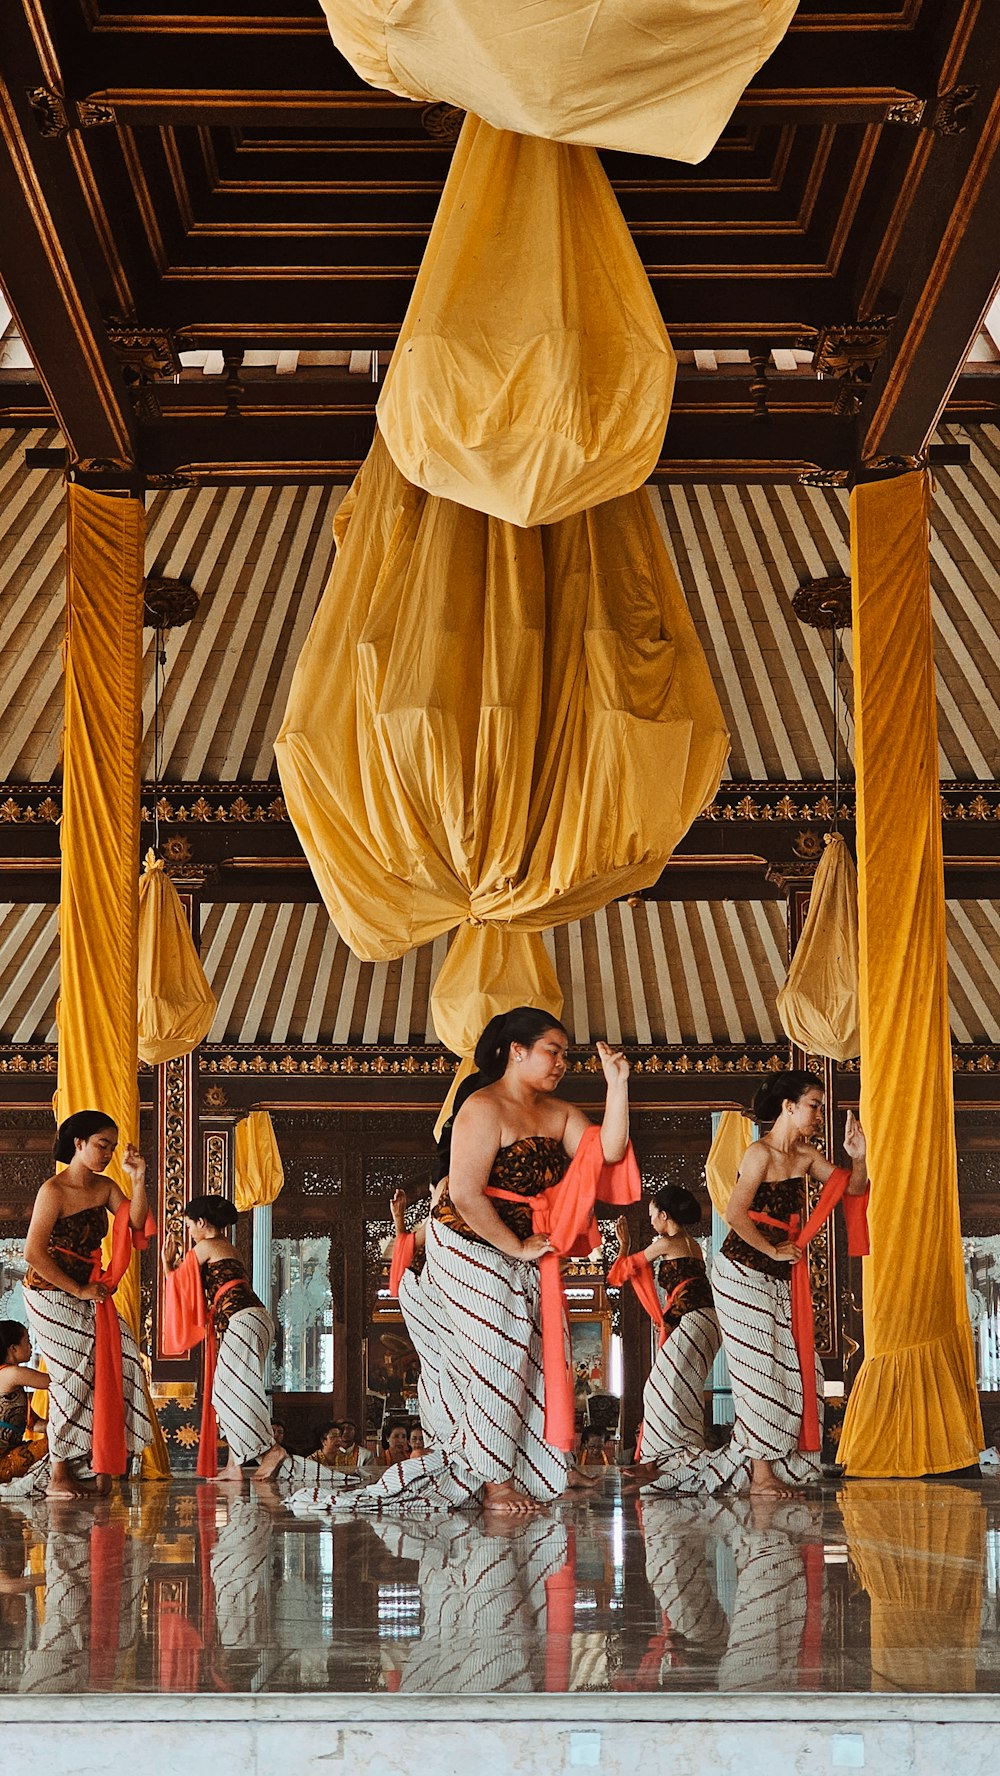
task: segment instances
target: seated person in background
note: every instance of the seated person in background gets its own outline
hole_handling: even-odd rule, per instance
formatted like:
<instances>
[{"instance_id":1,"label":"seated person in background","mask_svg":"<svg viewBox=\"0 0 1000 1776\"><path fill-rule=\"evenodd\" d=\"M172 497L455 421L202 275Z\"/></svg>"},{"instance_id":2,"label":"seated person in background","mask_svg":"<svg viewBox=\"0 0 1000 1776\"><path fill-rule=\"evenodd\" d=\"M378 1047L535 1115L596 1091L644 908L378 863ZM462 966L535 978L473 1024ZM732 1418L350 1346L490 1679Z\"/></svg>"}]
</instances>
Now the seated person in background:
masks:
<instances>
[{"instance_id":1,"label":"seated person in background","mask_svg":"<svg viewBox=\"0 0 1000 1776\"><path fill-rule=\"evenodd\" d=\"M342 1435L340 1423L336 1422L325 1429L311 1459L332 1470L337 1469L340 1465L339 1459L342 1448Z\"/></svg>"},{"instance_id":2,"label":"seated person in background","mask_svg":"<svg viewBox=\"0 0 1000 1776\"><path fill-rule=\"evenodd\" d=\"M618 1452L616 1435L611 1431L604 1433L603 1449L606 1465L618 1465Z\"/></svg>"},{"instance_id":3,"label":"seated person in background","mask_svg":"<svg viewBox=\"0 0 1000 1776\"><path fill-rule=\"evenodd\" d=\"M357 1434L357 1427L354 1421L344 1420L340 1425L341 1441L335 1464L337 1470L374 1470L377 1464L374 1456L368 1449L358 1443Z\"/></svg>"},{"instance_id":4,"label":"seated person in background","mask_svg":"<svg viewBox=\"0 0 1000 1776\"><path fill-rule=\"evenodd\" d=\"M36 1444L24 1441L28 1422L29 1391L48 1389L48 1374L29 1366L32 1353L29 1333L22 1323L11 1320L0 1320L0 1486L26 1493L37 1488L43 1490L48 1481L48 1465L33 1476L33 1484L22 1488L12 1484L21 1480L45 1458L46 1444L41 1438Z\"/></svg>"},{"instance_id":5,"label":"seated person in background","mask_svg":"<svg viewBox=\"0 0 1000 1776\"><path fill-rule=\"evenodd\" d=\"M426 1445L422 1425L417 1421L410 1426L409 1433L409 1451L412 1456L425 1454Z\"/></svg>"},{"instance_id":6,"label":"seated person in background","mask_svg":"<svg viewBox=\"0 0 1000 1776\"><path fill-rule=\"evenodd\" d=\"M579 1449L576 1459L579 1468L608 1466L608 1460L604 1450L604 1433L599 1427L588 1427L582 1432Z\"/></svg>"},{"instance_id":7,"label":"seated person in background","mask_svg":"<svg viewBox=\"0 0 1000 1776\"><path fill-rule=\"evenodd\" d=\"M272 1421L271 1430L274 1447L281 1448L285 1448L285 1428L282 1424Z\"/></svg>"},{"instance_id":8,"label":"seated person in background","mask_svg":"<svg viewBox=\"0 0 1000 1776\"><path fill-rule=\"evenodd\" d=\"M409 1433L406 1425L398 1423L384 1429L382 1433L382 1445L381 1466L386 1468L408 1459L410 1455Z\"/></svg>"}]
</instances>

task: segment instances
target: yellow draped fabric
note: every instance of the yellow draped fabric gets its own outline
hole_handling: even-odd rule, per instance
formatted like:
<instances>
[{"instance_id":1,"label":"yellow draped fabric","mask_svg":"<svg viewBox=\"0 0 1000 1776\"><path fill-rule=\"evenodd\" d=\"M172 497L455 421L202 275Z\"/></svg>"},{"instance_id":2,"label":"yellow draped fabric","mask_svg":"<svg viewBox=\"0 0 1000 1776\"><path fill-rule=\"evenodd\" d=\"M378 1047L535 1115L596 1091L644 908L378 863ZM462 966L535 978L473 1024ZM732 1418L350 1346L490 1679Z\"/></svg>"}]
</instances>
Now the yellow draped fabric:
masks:
<instances>
[{"instance_id":1,"label":"yellow draped fabric","mask_svg":"<svg viewBox=\"0 0 1000 1776\"><path fill-rule=\"evenodd\" d=\"M138 1056L154 1067L192 1052L207 1036L218 1005L206 978L181 900L162 863L150 851L139 883L138 920Z\"/></svg>"},{"instance_id":2,"label":"yellow draped fabric","mask_svg":"<svg viewBox=\"0 0 1000 1776\"><path fill-rule=\"evenodd\" d=\"M495 0L321 0L335 43L365 81L410 99L445 101L503 128L530 135L697 163L711 151L748 81L780 41L796 9L797 0L535 0L529 5L502 6Z\"/></svg>"},{"instance_id":3,"label":"yellow draped fabric","mask_svg":"<svg viewBox=\"0 0 1000 1776\"><path fill-rule=\"evenodd\" d=\"M284 1173L271 1118L267 1112L254 1111L236 1125L234 1160L235 1186L234 1192L235 1206L240 1212L274 1203L284 1184Z\"/></svg>"},{"instance_id":4,"label":"yellow draped fabric","mask_svg":"<svg viewBox=\"0 0 1000 1776\"><path fill-rule=\"evenodd\" d=\"M553 523L642 486L659 460L677 364L649 281L597 152L499 131L471 116L464 125L377 409L381 434L401 474L427 491L521 526Z\"/></svg>"},{"instance_id":5,"label":"yellow draped fabric","mask_svg":"<svg viewBox=\"0 0 1000 1776\"><path fill-rule=\"evenodd\" d=\"M276 751L287 806L332 919L356 955L388 960L468 920L467 969L449 984L451 998L479 998L466 1012L468 1027L483 1026L491 981L502 971L514 987L503 951L508 938L578 918L657 879L674 846L717 788L729 741L708 668L644 490L554 526L525 531L428 495L404 482L378 436L339 524L342 547L298 665Z\"/></svg>"},{"instance_id":6,"label":"yellow draped fabric","mask_svg":"<svg viewBox=\"0 0 1000 1776\"><path fill-rule=\"evenodd\" d=\"M807 1053L844 1061L860 1053L860 1012L858 992L858 895L856 866L842 837L835 833L829 837L813 883L807 917L784 984L777 996L777 1008L783 1031Z\"/></svg>"},{"instance_id":7,"label":"yellow draped fabric","mask_svg":"<svg viewBox=\"0 0 1000 1776\"><path fill-rule=\"evenodd\" d=\"M716 1212L724 1218L732 1190L736 1182L740 1165L747 1148L755 1138L754 1124L739 1111L727 1110L722 1113L706 1160L705 1173L708 1192Z\"/></svg>"},{"instance_id":8,"label":"yellow draped fabric","mask_svg":"<svg viewBox=\"0 0 1000 1776\"><path fill-rule=\"evenodd\" d=\"M976 1689L977 1652L980 1639L986 1512L979 1494L947 1485L936 1486L931 1500L921 1487L859 1483L846 1487L839 1497L850 1558L871 1601L870 1637L873 1691L971 1692Z\"/></svg>"},{"instance_id":9,"label":"yellow draped fabric","mask_svg":"<svg viewBox=\"0 0 1000 1776\"><path fill-rule=\"evenodd\" d=\"M58 1120L84 1109L105 1110L119 1126L119 1156L127 1142L139 1142L137 1011L139 776L144 509L141 502L68 486L66 661L58 1025ZM117 1308L136 1336L140 1336L139 1261L135 1256L115 1295ZM144 1455L144 1472L151 1478L170 1473L165 1448L154 1414L154 1444ZM116 1158L109 1171L127 1195L131 1187Z\"/></svg>"},{"instance_id":10,"label":"yellow draped fabric","mask_svg":"<svg viewBox=\"0 0 1000 1776\"><path fill-rule=\"evenodd\" d=\"M848 1404L839 1453L850 1474L908 1476L953 1470L976 1462L982 1441L960 1235L947 972L936 709L929 574L929 490L927 473L915 472L890 481L860 485L852 495L854 702L857 744L862 1114L874 1183L870 1208L871 1256L864 1266L865 1359Z\"/></svg>"},{"instance_id":11,"label":"yellow draped fabric","mask_svg":"<svg viewBox=\"0 0 1000 1776\"><path fill-rule=\"evenodd\" d=\"M466 924L458 930L432 988L431 1004L434 1026L438 1037L451 1052L461 1057L461 1063L443 1105L434 1131L437 1138L450 1112L457 1086L474 1069L472 1056L479 1036L491 1018L525 1003L561 1019L564 995L540 933L514 932L491 926L476 928ZM478 979L479 992L470 998L467 983L474 970Z\"/></svg>"}]
</instances>

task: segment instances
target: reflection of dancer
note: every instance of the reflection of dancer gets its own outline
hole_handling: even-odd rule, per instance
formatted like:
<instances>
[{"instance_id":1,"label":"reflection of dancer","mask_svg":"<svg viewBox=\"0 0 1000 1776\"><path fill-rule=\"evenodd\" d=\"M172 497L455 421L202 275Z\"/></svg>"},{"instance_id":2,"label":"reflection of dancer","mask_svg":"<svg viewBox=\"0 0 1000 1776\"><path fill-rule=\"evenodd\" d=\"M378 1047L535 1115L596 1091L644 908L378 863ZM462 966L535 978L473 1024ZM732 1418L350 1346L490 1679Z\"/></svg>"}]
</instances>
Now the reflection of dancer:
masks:
<instances>
[{"instance_id":1,"label":"reflection of dancer","mask_svg":"<svg viewBox=\"0 0 1000 1776\"><path fill-rule=\"evenodd\" d=\"M114 1310L113 1294L128 1265L133 1248L143 1248L154 1229L147 1210L144 1161L135 1146L126 1146L121 1163L133 1182L131 1201L104 1172L118 1144L118 1131L112 1119L98 1111L81 1111L62 1122L57 1133L53 1157L66 1168L40 1186L24 1246L29 1267L24 1282L24 1303L33 1337L49 1373L49 1497L80 1498L86 1489L73 1470L75 1465L91 1464L101 1491L110 1490L110 1476L124 1472L129 1457L141 1453L152 1437L143 1373L134 1336ZM108 1214L113 1217L113 1256L108 1270L102 1269L101 1243L108 1232Z\"/></svg>"},{"instance_id":2,"label":"reflection of dancer","mask_svg":"<svg viewBox=\"0 0 1000 1776\"><path fill-rule=\"evenodd\" d=\"M202 1195L189 1200L185 1212L185 1226L193 1244L182 1263L172 1234L164 1241L162 1258L166 1281L163 1345L167 1354L182 1354L205 1339L201 1440L197 1472L206 1477L215 1476L217 1456L216 1413L230 1453L221 1478L241 1480L243 1464L279 1449L273 1438L270 1409L264 1386L265 1361L275 1333L272 1319L254 1292L243 1263L224 1230L238 1220L233 1204L220 1195Z\"/></svg>"},{"instance_id":3,"label":"reflection of dancer","mask_svg":"<svg viewBox=\"0 0 1000 1776\"><path fill-rule=\"evenodd\" d=\"M638 1177L628 1143L627 1062L601 1043L597 1050L607 1081L606 1110L600 1131L554 1095L566 1069L567 1033L546 1013L523 1006L491 1021L475 1049L477 1070L459 1092L446 1166L448 1181L427 1229L427 1270L442 1305L437 1331L443 1359L465 1390L460 1415L449 1436L425 1455L391 1467L377 1484L351 1496L352 1509L451 1508L482 1499L489 1510L524 1514L560 1494L567 1483L567 1454L573 1440L573 1406L564 1339L564 1311L557 1256L586 1254L599 1241L592 1209L596 1196L624 1204L638 1197Z\"/></svg>"},{"instance_id":4,"label":"reflection of dancer","mask_svg":"<svg viewBox=\"0 0 1000 1776\"><path fill-rule=\"evenodd\" d=\"M100 1502L86 1511L68 1500L49 1500L45 1548L45 1614L35 1647L27 1654L19 1688L23 1693L79 1691L116 1688L121 1654L131 1655L140 1638L142 1598L154 1537L128 1534L125 1514L108 1502Z\"/></svg>"},{"instance_id":5,"label":"reflection of dancer","mask_svg":"<svg viewBox=\"0 0 1000 1776\"><path fill-rule=\"evenodd\" d=\"M568 1644L575 1582L568 1560L571 1533L563 1523L539 1518L527 1523L494 1524L486 1534L477 1522L455 1518L449 1522L392 1524L383 1519L371 1525L391 1553L419 1563L418 1581L422 1606L422 1633L406 1657L397 1688L414 1693L527 1693L541 1688L540 1674L568 1668Z\"/></svg>"},{"instance_id":6,"label":"reflection of dancer","mask_svg":"<svg viewBox=\"0 0 1000 1776\"><path fill-rule=\"evenodd\" d=\"M5 1498L22 1498L45 1492L50 1478L44 1438L33 1443L24 1441L28 1419L28 1390L48 1390L49 1378L46 1373L30 1367L31 1343L27 1329L17 1321L1 1320L0 1325L0 1491Z\"/></svg>"},{"instance_id":7,"label":"reflection of dancer","mask_svg":"<svg viewBox=\"0 0 1000 1776\"><path fill-rule=\"evenodd\" d=\"M702 1506L664 1498L643 1500L640 1520L646 1548L646 1575L661 1613L661 1632L651 1640L649 1649L629 1687L644 1688L658 1687L675 1669L704 1671L717 1664L726 1646L729 1624L714 1584L715 1564L711 1521L705 1518Z\"/></svg>"},{"instance_id":8,"label":"reflection of dancer","mask_svg":"<svg viewBox=\"0 0 1000 1776\"><path fill-rule=\"evenodd\" d=\"M211 1554L210 1569L215 1598L215 1616L219 1640L223 1647L255 1649L270 1645L270 1570L268 1558L273 1528L271 1515L251 1487L251 1497L232 1496L229 1501L227 1523L218 1532Z\"/></svg>"},{"instance_id":9,"label":"reflection of dancer","mask_svg":"<svg viewBox=\"0 0 1000 1776\"><path fill-rule=\"evenodd\" d=\"M815 1539L817 1520L804 1501L785 1503L775 1495L756 1494L746 1501L733 1502L727 1510L732 1522L726 1538L735 1558L737 1581L727 1647L718 1672L719 1690L781 1690L819 1686L823 1614L824 1568L822 1544Z\"/></svg>"},{"instance_id":10,"label":"reflection of dancer","mask_svg":"<svg viewBox=\"0 0 1000 1776\"><path fill-rule=\"evenodd\" d=\"M696 1453L705 1449L705 1384L720 1343L720 1331L702 1253L690 1231L701 1219L696 1197L682 1187L668 1186L654 1193L648 1206L654 1238L642 1253L630 1255L628 1223L623 1216L616 1225L620 1256L607 1275L610 1285L620 1287L628 1280L659 1330L659 1346L643 1395L643 1426L632 1477L645 1481L656 1479L661 1467L682 1452ZM664 1298L662 1307L653 1281L653 1264L658 1265L656 1279Z\"/></svg>"},{"instance_id":11,"label":"reflection of dancer","mask_svg":"<svg viewBox=\"0 0 1000 1776\"><path fill-rule=\"evenodd\" d=\"M842 1197L848 1222L849 1250L857 1256L867 1251L863 1198L867 1183L865 1134L850 1113L844 1139L852 1169L836 1168L811 1144L823 1125L823 1082L806 1071L779 1073L758 1092L753 1109L757 1122L773 1124L767 1134L747 1149L725 1214L731 1230L713 1264L712 1285L731 1380L735 1422L729 1447L688 1461L672 1461L653 1484L654 1489L713 1492L725 1487L784 1496L819 1476L823 1376L815 1349L805 1245ZM808 1214L808 1181L825 1184L817 1207Z\"/></svg>"}]
</instances>

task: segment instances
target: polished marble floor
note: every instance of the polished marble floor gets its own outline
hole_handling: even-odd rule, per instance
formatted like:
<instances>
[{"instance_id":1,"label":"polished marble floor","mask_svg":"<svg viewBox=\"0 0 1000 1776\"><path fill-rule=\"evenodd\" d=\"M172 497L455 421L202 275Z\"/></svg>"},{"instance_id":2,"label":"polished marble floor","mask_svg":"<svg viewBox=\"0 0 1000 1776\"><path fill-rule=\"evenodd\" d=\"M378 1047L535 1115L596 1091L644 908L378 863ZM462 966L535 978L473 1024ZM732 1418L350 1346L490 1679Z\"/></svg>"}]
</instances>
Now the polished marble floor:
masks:
<instances>
[{"instance_id":1,"label":"polished marble floor","mask_svg":"<svg viewBox=\"0 0 1000 1776\"><path fill-rule=\"evenodd\" d=\"M994 1483L849 1483L794 1502L636 1500L622 1497L610 1472L595 1495L504 1533L487 1533L477 1518L445 1517L422 1521L298 1518L247 1483L242 1490L187 1479L133 1486L108 1503L0 1505L0 1693L22 1695L97 1692L474 1695L494 1693L995 1693L1000 1690L1000 1488Z\"/></svg>"}]
</instances>

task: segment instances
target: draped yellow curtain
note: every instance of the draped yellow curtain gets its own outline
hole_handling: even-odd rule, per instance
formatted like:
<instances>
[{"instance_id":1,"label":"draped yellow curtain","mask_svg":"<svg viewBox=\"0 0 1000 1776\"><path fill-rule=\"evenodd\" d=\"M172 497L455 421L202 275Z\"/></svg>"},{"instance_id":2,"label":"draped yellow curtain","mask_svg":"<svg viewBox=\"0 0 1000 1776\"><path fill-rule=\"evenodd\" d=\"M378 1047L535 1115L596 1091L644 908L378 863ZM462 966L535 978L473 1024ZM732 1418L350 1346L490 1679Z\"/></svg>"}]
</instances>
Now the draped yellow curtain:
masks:
<instances>
[{"instance_id":1,"label":"draped yellow curtain","mask_svg":"<svg viewBox=\"0 0 1000 1776\"><path fill-rule=\"evenodd\" d=\"M234 1193L235 1206L240 1212L274 1203L283 1186L284 1173L272 1120L268 1112L254 1111L236 1125L234 1155L235 1188Z\"/></svg>"},{"instance_id":2,"label":"draped yellow curtain","mask_svg":"<svg viewBox=\"0 0 1000 1776\"><path fill-rule=\"evenodd\" d=\"M58 1008L58 1119L87 1108L105 1110L119 1126L120 1146L139 1141L137 1025L138 900L136 878L139 843L139 751L141 735L141 663L144 508L140 501L109 496L70 484L68 499L63 820L61 826L60 977ZM135 1256L115 1296L119 1311L136 1336L140 1336L139 1262ZM165 1447L154 1413L154 1443L144 1456L144 1473L153 1478L170 1473ZM127 1195L131 1185L115 1159L110 1172Z\"/></svg>"},{"instance_id":3,"label":"draped yellow curtain","mask_svg":"<svg viewBox=\"0 0 1000 1776\"><path fill-rule=\"evenodd\" d=\"M739 1111L727 1110L720 1113L719 1122L706 1161L705 1171L707 1188L716 1212L724 1218L744 1153L755 1137L754 1123Z\"/></svg>"},{"instance_id":4,"label":"draped yellow curtain","mask_svg":"<svg viewBox=\"0 0 1000 1776\"><path fill-rule=\"evenodd\" d=\"M549 524L631 491L649 479L660 456L677 364L648 278L597 152L513 134L469 117L464 124L377 408L380 431L401 474L427 491L521 526Z\"/></svg>"},{"instance_id":5,"label":"draped yellow curtain","mask_svg":"<svg viewBox=\"0 0 1000 1776\"><path fill-rule=\"evenodd\" d=\"M848 848L840 834L831 834L813 881L808 912L785 982L777 996L777 1010L785 1033L806 1052L844 1062L860 1053L860 1035L857 872Z\"/></svg>"},{"instance_id":6,"label":"draped yellow curtain","mask_svg":"<svg viewBox=\"0 0 1000 1776\"><path fill-rule=\"evenodd\" d=\"M141 1059L155 1066L191 1053L207 1036L218 1005L206 977L181 900L161 861L151 852L147 854L138 892L138 1052Z\"/></svg>"},{"instance_id":7,"label":"draped yellow curtain","mask_svg":"<svg viewBox=\"0 0 1000 1776\"><path fill-rule=\"evenodd\" d=\"M910 1476L953 1470L976 1462L982 1439L960 1234L946 951L936 706L929 571L929 481L924 471L856 487L851 500L854 676L858 801L862 1119L866 1130L873 1187L870 1211L871 1255L864 1266L865 1359L849 1400L839 1449L850 1475Z\"/></svg>"},{"instance_id":8,"label":"draped yellow curtain","mask_svg":"<svg viewBox=\"0 0 1000 1776\"><path fill-rule=\"evenodd\" d=\"M938 1485L929 1501L923 1488L864 1482L845 1487L839 1499L850 1558L871 1601L870 1637L873 1691L971 1692L976 1689L977 1652L980 1640L983 1568L985 1556L986 1511L979 1494L954 1486Z\"/></svg>"},{"instance_id":9,"label":"draped yellow curtain","mask_svg":"<svg viewBox=\"0 0 1000 1776\"><path fill-rule=\"evenodd\" d=\"M534 0L532 5L502 6L495 0L322 0L333 41L365 81L408 99L445 101L503 128L536 136L695 163L709 154L747 83L780 41L796 9L797 0Z\"/></svg>"},{"instance_id":10,"label":"draped yellow curtain","mask_svg":"<svg viewBox=\"0 0 1000 1776\"><path fill-rule=\"evenodd\" d=\"M331 916L356 955L388 960L466 921L463 969L451 969L450 996L468 999L467 1025L483 1027L490 983L500 970L514 984L507 962L523 934L575 919L656 879L680 837L716 790L729 744L706 661L644 490L550 527L521 530L408 486L378 436L339 524L341 543L332 576L296 670L276 751L287 806Z\"/></svg>"}]
</instances>

